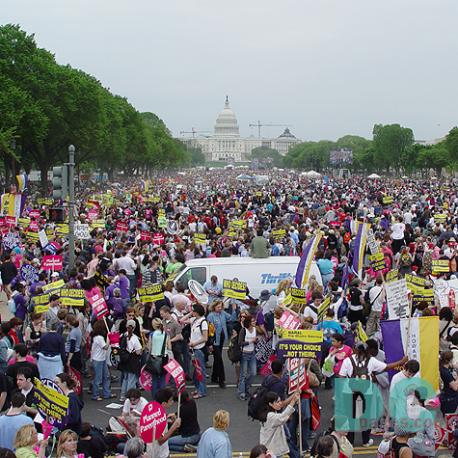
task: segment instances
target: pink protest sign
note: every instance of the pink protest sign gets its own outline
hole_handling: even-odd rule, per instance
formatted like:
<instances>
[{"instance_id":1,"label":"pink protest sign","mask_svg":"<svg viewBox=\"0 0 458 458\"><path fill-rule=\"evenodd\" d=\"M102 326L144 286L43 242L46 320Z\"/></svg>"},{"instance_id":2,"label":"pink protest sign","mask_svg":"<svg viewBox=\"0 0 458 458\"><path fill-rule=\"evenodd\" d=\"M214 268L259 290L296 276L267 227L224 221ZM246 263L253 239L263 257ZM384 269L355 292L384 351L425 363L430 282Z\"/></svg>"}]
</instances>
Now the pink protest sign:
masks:
<instances>
[{"instance_id":1,"label":"pink protest sign","mask_svg":"<svg viewBox=\"0 0 458 458\"><path fill-rule=\"evenodd\" d=\"M152 238L150 232L146 231L141 231L140 238L140 240L145 241L151 241Z\"/></svg>"},{"instance_id":2,"label":"pink protest sign","mask_svg":"<svg viewBox=\"0 0 458 458\"><path fill-rule=\"evenodd\" d=\"M165 239L163 234L158 232L153 234L153 243L156 245L161 245L164 243Z\"/></svg>"},{"instance_id":3,"label":"pink protest sign","mask_svg":"<svg viewBox=\"0 0 458 458\"><path fill-rule=\"evenodd\" d=\"M43 270L47 271L51 270L58 271L62 271L63 267L63 263L62 256L58 255L47 255L42 257L42 264L41 266Z\"/></svg>"},{"instance_id":4,"label":"pink protest sign","mask_svg":"<svg viewBox=\"0 0 458 458\"><path fill-rule=\"evenodd\" d=\"M97 319L103 318L105 316L109 314L109 311L103 295L99 292L88 298L89 303L91 304L92 310Z\"/></svg>"},{"instance_id":5,"label":"pink protest sign","mask_svg":"<svg viewBox=\"0 0 458 458\"><path fill-rule=\"evenodd\" d=\"M98 217L99 213L97 208L93 209L90 209L88 212L88 219L91 221L96 220Z\"/></svg>"},{"instance_id":6,"label":"pink protest sign","mask_svg":"<svg viewBox=\"0 0 458 458\"><path fill-rule=\"evenodd\" d=\"M144 390L149 391L151 391L152 387L152 377L151 373L146 370L144 365L141 370L139 380L140 384Z\"/></svg>"},{"instance_id":7,"label":"pink protest sign","mask_svg":"<svg viewBox=\"0 0 458 458\"><path fill-rule=\"evenodd\" d=\"M127 232L128 230L128 224L124 222L120 222L119 220L116 225L116 230L122 232Z\"/></svg>"},{"instance_id":8,"label":"pink protest sign","mask_svg":"<svg viewBox=\"0 0 458 458\"><path fill-rule=\"evenodd\" d=\"M306 385L307 381L305 366L304 360L297 358L289 358L288 361L288 372L289 378L288 389L288 393L291 394L296 391L300 391Z\"/></svg>"},{"instance_id":9,"label":"pink protest sign","mask_svg":"<svg viewBox=\"0 0 458 458\"><path fill-rule=\"evenodd\" d=\"M184 391L186 382L184 370L183 369L176 360L172 359L164 367L165 371L169 373L174 380L178 392L181 393Z\"/></svg>"},{"instance_id":10,"label":"pink protest sign","mask_svg":"<svg viewBox=\"0 0 458 458\"><path fill-rule=\"evenodd\" d=\"M15 216L6 216L5 218L5 222L7 226L13 227L16 226L17 221Z\"/></svg>"},{"instance_id":11,"label":"pink protest sign","mask_svg":"<svg viewBox=\"0 0 458 458\"><path fill-rule=\"evenodd\" d=\"M151 443L158 438L161 437L165 430L167 423L167 414L163 407L157 401L152 401L145 406L142 412L139 425L141 439L142 438L145 443Z\"/></svg>"},{"instance_id":12,"label":"pink protest sign","mask_svg":"<svg viewBox=\"0 0 458 458\"><path fill-rule=\"evenodd\" d=\"M32 218L39 219L41 215L40 210L36 210L37 209L33 210L30 210L29 215Z\"/></svg>"},{"instance_id":13,"label":"pink protest sign","mask_svg":"<svg viewBox=\"0 0 458 458\"><path fill-rule=\"evenodd\" d=\"M295 329L299 329L301 325L300 319L292 313L288 310L284 311L281 317L278 322L279 326L285 329L289 329L293 330Z\"/></svg>"}]
</instances>

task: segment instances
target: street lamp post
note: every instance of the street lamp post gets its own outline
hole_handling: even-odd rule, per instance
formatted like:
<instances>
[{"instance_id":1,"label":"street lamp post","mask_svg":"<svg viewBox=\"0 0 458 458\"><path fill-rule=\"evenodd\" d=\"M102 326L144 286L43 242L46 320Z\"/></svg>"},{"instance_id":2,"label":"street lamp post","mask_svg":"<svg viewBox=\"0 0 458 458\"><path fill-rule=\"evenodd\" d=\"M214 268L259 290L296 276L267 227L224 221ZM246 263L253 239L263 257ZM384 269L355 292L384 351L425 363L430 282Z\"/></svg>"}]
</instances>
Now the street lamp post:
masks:
<instances>
[{"instance_id":1,"label":"street lamp post","mask_svg":"<svg viewBox=\"0 0 458 458\"><path fill-rule=\"evenodd\" d=\"M69 156L68 171L68 176L69 204L69 271L73 271L75 264L75 245L74 222L74 208L75 204L74 183L74 169L75 147L71 144L68 149Z\"/></svg>"}]
</instances>

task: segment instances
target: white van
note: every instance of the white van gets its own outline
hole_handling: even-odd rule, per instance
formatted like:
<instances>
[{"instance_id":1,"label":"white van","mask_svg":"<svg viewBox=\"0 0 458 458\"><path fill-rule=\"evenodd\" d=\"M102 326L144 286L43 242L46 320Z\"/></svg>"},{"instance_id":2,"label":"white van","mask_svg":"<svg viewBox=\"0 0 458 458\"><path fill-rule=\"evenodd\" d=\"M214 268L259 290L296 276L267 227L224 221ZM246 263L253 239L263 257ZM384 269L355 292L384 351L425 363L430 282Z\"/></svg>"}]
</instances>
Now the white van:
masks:
<instances>
[{"instance_id":1,"label":"white van","mask_svg":"<svg viewBox=\"0 0 458 458\"><path fill-rule=\"evenodd\" d=\"M220 284L225 279L232 279L236 278L247 283L251 296L257 298L260 294L262 290L271 290L277 286L280 281L289 277L294 278L300 258L301 257L275 257L263 258L237 257L228 257L196 259L188 261L182 269L176 276L174 280L174 284L187 289L189 280L193 279L203 285L212 275L216 275ZM320 272L315 262L312 262L310 275L314 275L320 285L322 285L322 280Z\"/></svg>"}]
</instances>

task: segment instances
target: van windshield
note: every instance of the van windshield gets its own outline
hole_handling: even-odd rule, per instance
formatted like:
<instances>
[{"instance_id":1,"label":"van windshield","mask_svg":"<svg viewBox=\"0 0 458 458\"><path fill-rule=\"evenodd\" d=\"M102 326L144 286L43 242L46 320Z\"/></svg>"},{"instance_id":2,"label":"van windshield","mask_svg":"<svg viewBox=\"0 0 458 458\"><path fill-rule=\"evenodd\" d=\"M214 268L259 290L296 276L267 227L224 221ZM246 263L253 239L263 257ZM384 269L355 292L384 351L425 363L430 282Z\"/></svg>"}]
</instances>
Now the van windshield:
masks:
<instances>
[{"instance_id":1,"label":"van windshield","mask_svg":"<svg viewBox=\"0 0 458 458\"><path fill-rule=\"evenodd\" d=\"M181 289L185 290L188 288L188 284L191 279L196 281L202 285L206 282L206 267L192 267L187 270L181 277L177 282L177 286Z\"/></svg>"}]
</instances>

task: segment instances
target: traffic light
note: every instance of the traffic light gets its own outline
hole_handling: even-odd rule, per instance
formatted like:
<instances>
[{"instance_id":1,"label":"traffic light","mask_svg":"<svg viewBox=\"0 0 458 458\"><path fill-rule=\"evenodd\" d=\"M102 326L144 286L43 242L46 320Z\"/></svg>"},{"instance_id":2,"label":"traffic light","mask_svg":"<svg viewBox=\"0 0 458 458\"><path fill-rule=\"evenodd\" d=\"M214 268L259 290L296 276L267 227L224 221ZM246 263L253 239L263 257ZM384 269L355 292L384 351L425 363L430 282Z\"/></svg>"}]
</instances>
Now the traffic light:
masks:
<instances>
[{"instance_id":1,"label":"traffic light","mask_svg":"<svg viewBox=\"0 0 458 458\"><path fill-rule=\"evenodd\" d=\"M57 166L53 167L52 172L53 176L52 177L53 191L52 198L58 200L66 200L68 193L68 169L66 165L61 166Z\"/></svg>"}]
</instances>

